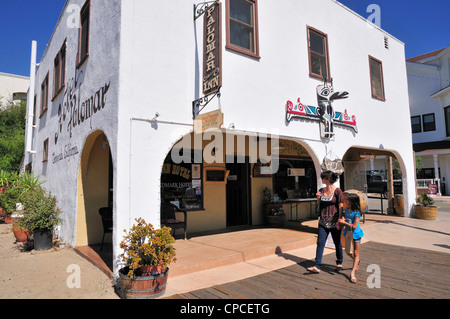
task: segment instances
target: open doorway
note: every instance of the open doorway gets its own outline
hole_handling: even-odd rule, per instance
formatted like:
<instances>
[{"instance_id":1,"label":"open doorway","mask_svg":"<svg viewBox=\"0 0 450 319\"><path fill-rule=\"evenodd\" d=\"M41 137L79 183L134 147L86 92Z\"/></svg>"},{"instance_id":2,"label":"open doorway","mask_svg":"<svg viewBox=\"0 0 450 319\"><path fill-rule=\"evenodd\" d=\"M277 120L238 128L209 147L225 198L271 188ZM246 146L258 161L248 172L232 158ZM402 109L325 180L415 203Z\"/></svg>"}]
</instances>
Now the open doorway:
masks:
<instances>
[{"instance_id":1,"label":"open doorway","mask_svg":"<svg viewBox=\"0 0 450 319\"><path fill-rule=\"evenodd\" d=\"M102 131L96 131L88 136L84 145L79 166L77 191L78 195L77 204L76 243L77 249L81 252L85 251L88 256L91 250L97 253L101 260L112 270L112 232L105 232L102 218L99 212L102 207L110 207L111 216L112 218L113 178L113 174L111 153L107 137ZM103 248L101 245L103 240Z\"/></svg>"},{"instance_id":2,"label":"open doorway","mask_svg":"<svg viewBox=\"0 0 450 319\"><path fill-rule=\"evenodd\" d=\"M397 201L403 203L403 198L395 195L402 196L403 190L402 172L399 165L395 153L388 150L372 149L353 147L347 151L343 158L345 170L340 182L341 188L345 190L354 189L362 192L367 196L368 200L367 210L374 212L404 214L403 207L395 207Z\"/></svg>"},{"instance_id":3,"label":"open doorway","mask_svg":"<svg viewBox=\"0 0 450 319\"><path fill-rule=\"evenodd\" d=\"M226 188L226 203L227 209L226 213L227 219L227 227L233 226L248 225L252 224L251 218L250 195L251 197L250 184L250 168L249 157L235 157L233 163L227 163L226 168L229 173Z\"/></svg>"}]
</instances>

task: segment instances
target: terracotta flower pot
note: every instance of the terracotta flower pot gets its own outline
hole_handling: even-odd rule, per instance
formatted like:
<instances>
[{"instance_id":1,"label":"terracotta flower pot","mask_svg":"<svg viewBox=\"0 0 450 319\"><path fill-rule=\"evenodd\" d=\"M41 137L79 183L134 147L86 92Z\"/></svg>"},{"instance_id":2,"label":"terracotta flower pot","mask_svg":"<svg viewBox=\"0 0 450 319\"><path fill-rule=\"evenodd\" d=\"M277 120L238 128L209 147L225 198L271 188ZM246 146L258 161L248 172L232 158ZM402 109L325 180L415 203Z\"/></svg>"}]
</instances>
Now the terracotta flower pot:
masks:
<instances>
[{"instance_id":1,"label":"terracotta flower pot","mask_svg":"<svg viewBox=\"0 0 450 319\"><path fill-rule=\"evenodd\" d=\"M9 215L8 214L5 218L5 223L8 224L12 224L13 222L13 218Z\"/></svg>"},{"instance_id":2,"label":"terracotta flower pot","mask_svg":"<svg viewBox=\"0 0 450 319\"><path fill-rule=\"evenodd\" d=\"M31 233L29 230L20 228L17 221L14 221L13 224L13 232L17 243L24 243L29 241L30 239Z\"/></svg>"}]
</instances>

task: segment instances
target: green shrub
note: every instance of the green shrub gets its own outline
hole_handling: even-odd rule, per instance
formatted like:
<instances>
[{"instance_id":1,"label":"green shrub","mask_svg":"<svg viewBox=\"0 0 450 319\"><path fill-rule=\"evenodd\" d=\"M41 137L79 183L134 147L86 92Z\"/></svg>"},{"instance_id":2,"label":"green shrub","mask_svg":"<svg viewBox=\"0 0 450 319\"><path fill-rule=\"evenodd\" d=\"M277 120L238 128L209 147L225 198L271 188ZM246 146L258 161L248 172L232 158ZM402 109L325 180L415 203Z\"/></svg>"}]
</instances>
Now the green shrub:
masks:
<instances>
[{"instance_id":1,"label":"green shrub","mask_svg":"<svg viewBox=\"0 0 450 319\"><path fill-rule=\"evenodd\" d=\"M432 198L427 195L428 194L424 192L417 198L417 202L421 205L425 207L431 206L435 203L434 202L433 198Z\"/></svg>"},{"instance_id":2,"label":"green shrub","mask_svg":"<svg viewBox=\"0 0 450 319\"><path fill-rule=\"evenodd\" d=\"M48 230L53 231L56 226L62 222L60 217L61 211L57 206L56 197L51 195L51 193L47 193L44 189L39 187L39 188L27 192L23 195L22 202L24 209L23 216L19 222L19 226L27 229L31 231L38 230Z\"/></svg>"}]
</instances>

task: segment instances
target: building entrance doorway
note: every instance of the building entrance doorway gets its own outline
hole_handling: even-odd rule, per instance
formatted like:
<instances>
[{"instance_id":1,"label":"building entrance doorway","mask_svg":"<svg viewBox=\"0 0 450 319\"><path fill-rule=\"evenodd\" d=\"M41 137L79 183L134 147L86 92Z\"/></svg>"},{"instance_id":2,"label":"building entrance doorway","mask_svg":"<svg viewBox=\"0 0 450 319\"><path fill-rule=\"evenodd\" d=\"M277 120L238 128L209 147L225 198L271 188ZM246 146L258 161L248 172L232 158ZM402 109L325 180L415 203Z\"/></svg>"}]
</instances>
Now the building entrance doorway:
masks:
<instances>
[{"instance_id":1,"label":"building entrance doorway","mask_svg":"<svg viewBox=\"0 0 450 319\"><path fill-rule=\"evenodd\" d=\"M251 224L250 189L250 168L249 157L235 157L233 163L227 163L226 168L229 172L226 189L226 200L227 210L226 214L227 222L227 227L234 226Z\"/></svg>"},{"instance_id":2,"label":"building entrance doorway","mask_svg":"<svg viewBox=\"0 0 450 319\"><path fill-rule=\"evenodd\" d=\"M343 157L345 171L341 178L341 187L345 190L354 189L363 192L368 198L373 200L369 202L367 207L369 211L373 210L383 212L394 213L394 200L403 203L402 193L403 193L402 169L400 165L399 160L394 152L387 150L351 147ZM404 215L404 208L399 206L395 212L400 215ZM395 197L395 195L400 195L400 197Z\"/></svg>"},{"instance_id":3,"label":"building entrance doorway","mask_svg":"<svg viewBox=\"0 0 450 319\"><path fill-rule=\"evenodd\" d=\"M87 138L82 152L78 176L77 233L76 246L82 246L98 244L102 242L104 231L101 215L99 213L99 209L103 207L111 207L113 194L113 189L112 185L113 177L111 154L107 138L102 131L96 131ZM111 236L105 236L105 243L111 243Z\"/></svg>"}]
</instances>

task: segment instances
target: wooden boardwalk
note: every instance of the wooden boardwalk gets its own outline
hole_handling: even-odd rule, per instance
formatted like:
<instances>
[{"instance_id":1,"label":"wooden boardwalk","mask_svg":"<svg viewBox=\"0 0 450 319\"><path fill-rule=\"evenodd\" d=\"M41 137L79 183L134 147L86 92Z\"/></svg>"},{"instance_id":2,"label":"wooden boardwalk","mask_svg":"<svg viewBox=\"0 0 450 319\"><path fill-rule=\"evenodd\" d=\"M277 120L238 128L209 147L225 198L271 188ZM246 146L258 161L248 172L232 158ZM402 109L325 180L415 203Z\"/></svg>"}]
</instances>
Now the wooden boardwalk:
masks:
<instances>
[{"instance_id":1,"label":"wooden boardwalk","mask_svg":"<svg viewBox=\"0 0 450 319\"><path fill-rule=\"evenodd\" d=\"M288 267L239 281L228 283L186 293L170 296L169 299L349 299L391 299L428 299L432 298L445 299L450 298L450 254L378 243L374 242L368 242L361 245L361 264L357 274L358 282L354 284L350 283L349 279L352 263L348 256L344 257L344 269L338 273L335 269L335 256L334 252L323 257L322 271L319 275L310 273L305 269L313 264L313 260L305 260ZM380 288L369 288L368 283L374 284L375 271L368 271L368 265L379 265ZM283 258L299 258L286 253L282 253Z\"/></svg>"}]
</instances>

